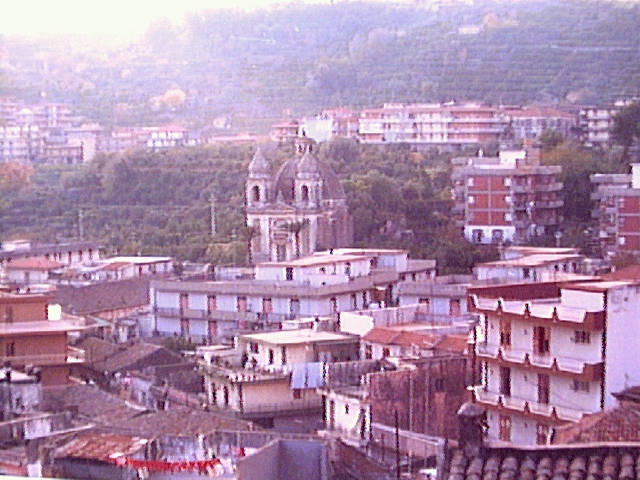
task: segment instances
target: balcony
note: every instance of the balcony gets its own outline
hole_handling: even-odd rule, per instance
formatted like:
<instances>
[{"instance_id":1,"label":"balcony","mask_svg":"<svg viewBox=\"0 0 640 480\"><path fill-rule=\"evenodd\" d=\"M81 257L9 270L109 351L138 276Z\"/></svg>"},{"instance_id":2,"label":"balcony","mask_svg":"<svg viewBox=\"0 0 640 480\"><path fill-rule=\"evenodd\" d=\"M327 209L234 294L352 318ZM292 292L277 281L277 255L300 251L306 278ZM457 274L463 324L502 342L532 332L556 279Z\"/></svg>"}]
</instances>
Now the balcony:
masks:
<instances>
[{"instance_id":1,"label":"balcony","mask_svg":"<svg viewBox=\"0 0 640 480\"><path fill-rule=\"evenodd\" d=\"M548 183L538 183L534 185L533 189L537 192L554 192L561 191L563 187L563 183L559 182L552 182Z\"/></svg>"},{"instance_id":2,"label":"balcony","mask_svg":"<svg viewBox=\"0 0 640 480\"><path fill-rule=\"evenodd\" d=\"M9 363L13 366L20 366L31 365L35 366L60 365L70 363L83 363L85 360L85 354L84 350L71 347L68 347L66 353L35 354L29 355L20 355L4 356L0 357L0 361L2 364Z\"/></svg>"},{"instance_id":3,"label":"balcony","mask_svg":"<svg viewBox=\"0 0 640 480\"><path fill-rule=\"evenodd\" d=\"M284 314L259 312L245 311L226 311L216 310L209 312L204 310L184 309L159 307L155 309L158 316L174 318L203 319L207 320L228 321L236 321L268 323L279 323L284 321L295 320L299 316L295 314Z\"/></svg>"},{"instance_id":4,"label":"balcony","mask_svg":"<svg viewBox=\"0 0 640 480\"><path fill-rule=\"evenodd\" d=\"M604 373L604 366L603 362L591 362L570 358L547 355L534 354L528 351L514 349L507 347L502 347L483 344L478 344L476 350L478 359L483 359L496 362L501 365L518 366L524 369L530 369L541 373L575 377L585 381L590 381L602 380Z\"/></svg>"},{"instance_id":5,"label":"balcony","mask_svg":"<svg viewBox=\"0 0 640 480\"><path fill-rule=\"evenodd\" d=\"M242 411L238 413L239 417L246 420L260 419L266 417L288 416L295 414L306 414L321 413L323 409L322 398L318 395L318 399L310 400L296 400L273 403L262 403L255 405L243 407Z\"/></svg>"},{"instance_id":6,"label":"balcony","mask_svg":"<svg viewBox=\"0 0 640 480\"><path fill-rule=\"evenodd\" d=\"M489 409L508 411L518 415L529 415L533 417L544 417L550 420L555 419L560 424L569 421L574 422L580 420L585 412L578 410L541 403L498 393L485 391L483 387L475 387L473 391L476 402Z\"/></svg>"},{"instance_id":7,"label":"balcony","mask_svg":"<svg viewBox=\"0 0 640 480\"><path fill-rule=\"evenodd\" d=\"M282 380L287 380L291 377L291 372L286 370L276 371L271 371L260 369L247 369L240 367L229 367L216 364L204 364L204 370L210 377L227 382L231 384L246 383L255 383Z\"/></svg>"},{"instance_id":8,"label":"balcony","mask_svg":"<svg viewBox=\"0 0 640 480\"><path fill-rule=\"evenodd\" d=\"M553 200L551 201L539 200L535 202L534 207L536 209L553 209L560 208L564 205L562 200Z\"/></svg>"}]
</instances>

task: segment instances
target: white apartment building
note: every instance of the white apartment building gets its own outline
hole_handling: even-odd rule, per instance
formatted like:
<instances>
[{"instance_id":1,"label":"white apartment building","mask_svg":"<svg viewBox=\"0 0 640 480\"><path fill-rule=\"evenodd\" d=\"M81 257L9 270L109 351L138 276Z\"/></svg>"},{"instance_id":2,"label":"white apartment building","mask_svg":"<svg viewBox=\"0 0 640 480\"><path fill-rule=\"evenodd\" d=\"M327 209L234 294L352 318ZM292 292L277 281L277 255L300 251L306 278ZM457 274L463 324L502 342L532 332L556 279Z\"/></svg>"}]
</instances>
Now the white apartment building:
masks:
<instances>
[{"instance_id":1,"label":"white apartment building","mask_svg":"<svg viewBox=\"0 0 640 480\"><path fill-rule=\"evenodd\" d=\"M290 261L261 263L254 267L254 278L222 281L154 281L151 285L151 302L154 312L155 330L162 335L177 334L211 342L233 337L240 330L256 328L276 328L286 321L302 318L330 316L337 320L338 314L368 307L372 303L392 304L397 297L395 287L401 274L412 271L418 278L427 273L416 272L405 251L336 250L332 253L323 252Z\"/></svg>"},{"instance_id":2,"label":"white apartment building","mask_svg":"<svg viewBox=\"0 0 640 480\"><path fill-rule=\"evenodd\" d=\"M359 122L359 137L362 143L406 143L430 145L466 145L497 141L505 131L507 124L500 114L497 108L474 104L457 105L449 104L385 104L382 108L362 110Z\"/></svg>"},{"instance_id":3,"label":"white apartment building","mask_svg":"<svg viewBox=\"0 0 640 480\"><path fill-rule=\"evenodd\" d=\"M482 315L480 339L476 346L476 358L482 373L482 384L475 389L475 401L488 411L489 438L524 444L548 444L556 426L580 420L584 416L616 405L613 393L640 382L640 336L636 335L640 327L640 282L595 280L591 282L519 284L471 288L469 292L471 309Z\"/></svg>"}]
</instances>

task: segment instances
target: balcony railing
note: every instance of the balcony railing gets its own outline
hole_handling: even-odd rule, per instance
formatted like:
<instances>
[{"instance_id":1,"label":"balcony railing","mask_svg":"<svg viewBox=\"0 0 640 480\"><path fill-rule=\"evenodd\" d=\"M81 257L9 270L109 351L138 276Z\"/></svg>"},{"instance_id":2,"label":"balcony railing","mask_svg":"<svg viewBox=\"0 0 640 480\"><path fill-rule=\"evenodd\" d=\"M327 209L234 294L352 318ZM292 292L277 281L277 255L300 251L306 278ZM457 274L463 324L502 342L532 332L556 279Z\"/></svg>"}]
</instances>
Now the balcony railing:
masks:
<instances>
[{"instance_id":1,"label":"balcony railing","mask_svg":"<svg viewBox=\"0 0 640 480\"><path fill-rule=\"evenodd\" d=\"M278 323L283 321L294 320L299 316L295 314L286 314L245 311L226 311L216 310L209 312L204 310L186 309L181 310L178 308L158 307L156 310L157 315L161 316L177 318L202 319L256 322L269 322Z\"/></svg>"},{"instance_id":2,"label":"balcony railing","mask_svg":"<svg viewBox=\"0 0 640 480\"><path fill-rule=\"evenodd\" d=\"M477 345L476 351L479 358L485 358L507 363L520 365L524 368L530 367L542 369L584 377L589 381L597 380L602 378L603 370L603 363L599 361L580 360L547 354L535 354L529 351L520 350L507 347L488 345L482 343Z\"/></svg>"},{"instance_id":3,"label":"balcony railing","mask_svg":"<svg viewBox=\"0 0 640 480\"><path fill-rule=\"evenodd\" d=\"M84 351L74 348L70 348L66 353L44 354L20 355L12 355L0 357L0 363L4 364L9 363L14 366L35 365L33 366L54 365L58 365L68 363L79 363L84 362Z\"/></svg>"},{"instance_id":4,"label":"balcony railing","mask_svg":"<svg viewBox=\"0 0 640 480\"><path fill-rule=\"evenodd\" d=\"M474 388L474 394L477 402L488 407L501 408L522 414L530 414L544 416L550 418L556 418L561 421L577 421L581 419L584 413L590 413L582 410L569 408L520 398L493 392L485 391L482 386Z\"/></svg>"},{"instance_id":5,"label":"balcony railing","mask_svg":"<svg viewBox=\"0 0 640 480\"><path fill-rule=\"evenodd\" d=\"M322 411L322 400L319 395L317 399L309 400L296 400L273 403L264 403L248 406L244 406L241 412L238 415L245 419L257 418L265 416L284 416L301 412L318 412Z\"/></svg>"}]
</instances>

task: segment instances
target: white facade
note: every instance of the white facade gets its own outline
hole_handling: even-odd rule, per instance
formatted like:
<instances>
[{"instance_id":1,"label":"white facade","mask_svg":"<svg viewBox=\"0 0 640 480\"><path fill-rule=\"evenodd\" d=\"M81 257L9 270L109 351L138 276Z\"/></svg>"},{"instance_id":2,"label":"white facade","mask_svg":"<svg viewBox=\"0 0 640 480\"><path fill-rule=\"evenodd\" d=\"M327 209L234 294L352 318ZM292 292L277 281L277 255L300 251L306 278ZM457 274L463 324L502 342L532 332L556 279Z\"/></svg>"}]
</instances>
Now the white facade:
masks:
<instances>
[{"instance_id":1,"label":"white facade","mask_svg":"<svg viewBox=\"0 0 640 480\"><path fill-rule=\"evenodd\" d=\"M482 340L477 346L477 355L482 367L483 385L476 392L478 403L489 410L489 438L528 444L547 443L554 427L568 422L580 420L584 414L594 413L617 404L612 394L640 382L640 337L636 334L640 328L640 286L629 282L613 282L596 281L564 285L558 296L546 295L537 300L498 300L472 295L474 310L484 315ZM514 293L510 286L504 286L504 296ZM530 292L533 299L535 295L533 285Z\"/></svg>"},{"instance_id":2,"label":"white facade","mask_svg":"<svg viewBox=\"0 0 640 480\"><path fill-rule=\"evenodd\" d=\"M226 336L234 330L246 328L252 323L261 323L262 327L281 324L286 321L301 318L332 317L336 320L339 313L364 309L381 300L389 301L395 297L394 288L398 280L399 273L392 268L376 269L372 268L372 257L365 255L327 254L314 255L291 261L263 263L255 267L255 278L250 280L200 281L157 281L152 283L151 302L156 316L156 330L161 334L169 335L178 334L212 341L218 337Z\"/></svg>"}]
</instances>

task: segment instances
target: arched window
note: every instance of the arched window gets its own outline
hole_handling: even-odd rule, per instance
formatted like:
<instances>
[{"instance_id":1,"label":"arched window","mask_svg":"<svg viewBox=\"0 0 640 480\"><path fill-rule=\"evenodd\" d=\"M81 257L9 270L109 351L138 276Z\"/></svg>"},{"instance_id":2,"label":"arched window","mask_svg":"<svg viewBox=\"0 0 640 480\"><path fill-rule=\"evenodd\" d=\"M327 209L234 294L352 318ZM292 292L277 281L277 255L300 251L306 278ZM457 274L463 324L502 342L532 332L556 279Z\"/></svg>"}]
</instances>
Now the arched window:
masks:
<instances>
[{"instance_id":1,"label":"arched window","mask_svg":"<svg viewBox=\"0 0 640 480\"><path fill-rule=\"evenodd\" d=\"M301 200L307 202L309 201L309 190L308 186L304 185L301 189Z\"/></svg>"},{"instance_id":2,"label":"arched window","mask_svg":"<svg viewBox=\"0 0 640 480\"><path fill-rule=\"evenodd\" d=\"M257 202L261 201L260 200L260 187L256 185L252 187L252 201Z\"/></svg>"}]
</instances>

